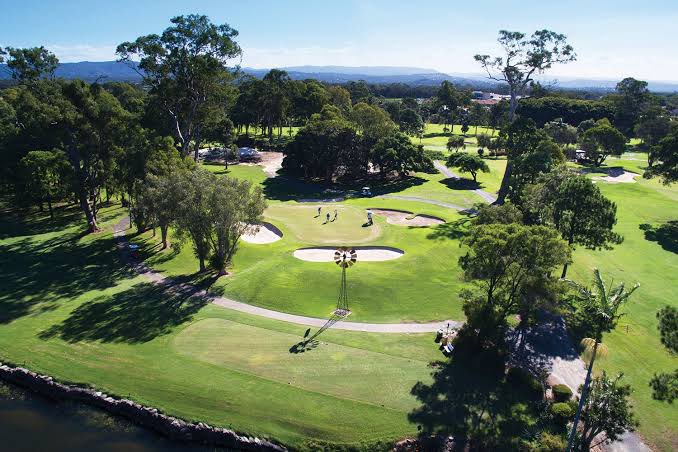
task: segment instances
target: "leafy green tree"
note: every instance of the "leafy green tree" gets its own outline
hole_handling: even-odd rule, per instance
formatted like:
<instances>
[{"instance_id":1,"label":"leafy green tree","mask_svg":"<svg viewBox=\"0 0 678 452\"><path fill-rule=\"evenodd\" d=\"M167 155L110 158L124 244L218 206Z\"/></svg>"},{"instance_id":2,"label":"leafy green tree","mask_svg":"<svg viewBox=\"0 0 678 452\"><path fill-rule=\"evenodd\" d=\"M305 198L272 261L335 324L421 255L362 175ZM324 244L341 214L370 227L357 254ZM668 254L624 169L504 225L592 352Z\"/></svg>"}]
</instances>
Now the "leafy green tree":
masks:
<instances>
[{"instance_id":1,"label":"leafy green tree","mask_svg":"<svg viewBox=\"0 0 678 452\"><path fill-rule=\"evenodd\" d=\"M348 114L350 110L352 105L350 92L344 88L340 86L335 85L327 88L330 103L332 104L341 110L343 114Z\"/></svg>"},{"instance_id":2,"label":"leafy green tree","mask_svg":"<svg viewBox=\"0 0 678 452\"><path fill-rule=\"evenodd\" d=\"M544 131L557 143L564 146L571 145L577 143L578 137L577 128L574 127L566 123L560 118L544 124Z\"/></svg>"},{"instance_id":3,"label":"leafy green tree","mask_svg":"<svg viewBox=\"0 0 678 452\"><path fill-rule=\"evenodd\" d=\"M672 404L674 400L678 398L678 368L672 373L660 373L654 375L649 384L653 391L652 395L655 400L662 401Z\"/></svg>"},{"instance_id":4,"label":"leafy green tree","mask_svg":"<svg viewBox=\"0 0 678 452\"><path fill-rule=\"evenodd\" d=\"M461 103L459 94L453 84L446 80L441 83L436 95L436 107L442 116L444 121L444 128L447 129L449 125L454 125L454 115L458 107Z\"/></svg>"},{"instance_id":5,"label":"leafy green tree","mask_svg":"<svg viewBox=\"0 0 678 452\"><path fill-rule=\"evenodd\" d=\"M192 243L193 252L199 261L199 271L203 273L206 269L206 263L210 253L210 237L214 227L213 220L209 214L211 207L210 192L216 182L216 176L208 171L201 168L197 168L183 176L175 179L171 178L170 181L174 181L180 185L172 189L178 192L178 198L182 200L176 207L179 214L176 219L178 238L183 241L189 238Z\"/></svg>"},{"instance_id":6,"label":"leafy green tree","mask_svg":"<svg viewBox=\"0 0 678 452\"><path fill-rule=\"evenodd\" d=\"M207 237L212 251L211 263L219 276L224 275L238 246L240 237L250 228L257 228L262 219L263 212L266 207L266 203L260 187L254 187L250 181L227 177L222 177L212 181L213 185L207 187L208 195L208 217L211 221L212 227Z\"/></svg>"},{"instance_id":7,"label":"leafy green tree","mask_svg":"<svg viewBox=\"0 0 678 452\"><path fill-rule=\"evenodd\" d=\"M650 146L655 146L669 133L671 125L671 121L669 117L665 115L662 109L658 107L649 110L642 115L641 116L635 126L634 131L636 136L642 139L644 143Z\"/></svg>"},{"instance_id":8,"label":"leafy green tree","mask_svg":"<svg viewBox=\"0 0 678 452\"><path fill-rule=\"evenodd\" d=\"M488 173L490 170L486 162L479 156L466 153L454 153L449 156L446 162L446 166L458 168L462 172L467 172L471 174L474 182L477 182L477 173L480 172Z\"/></svg>"},{"instance_id":9,"label":"leafy green tree","mask_svg":"<svg viewBox=\"0 0 678 452\"><path fill-rule=\"evenodd\" d=\"M597 186L586 176L574 174L563 167L561 170L548 173L541 176L538 183L528 188L525 205L526 216L530 222L549 225L557 229L570 246L581 245L589 249L610 249L612 244L620 244L623 238L612 230L616 222L616 204L605 197ZM566 278L568 264L565 263L561 277Z\"/></svg>"},{"instance_id":10,"label":"leafy green tree","mask_svg":"<svg viewBox=\"0 0 678 452\"><path fill-rule=\"evenodd\" d=\"M188 15L171 18L172 26L166 29L161 35L153 34L140 37L132 42L125 42L119 45L116 51L121 61L127 62L143 76L144 84L150 88L150 92L159 98L162 106L172 122L175 134L184 155L188 155L192 143L196 161L201 139L201 129L206 118L204 110L210 103L219 99L219 91L229 80L227 63L232 59L240 55L242 51L234 39L239 33L227 24L213 25L205 15Z\"/></svg>"},{"instance_id":11,"label":"leafy green tree","mask_svg":"<svg viewBox=\"0 0 678 452\"><path fill-rule=\"evenodd\" d=\"M585 338L581 343L586 347L584 356L588 361L588 368L585 382L581 391L581 395L568 443L568 450L572 450L580 418L587 399L594 363L597 356L606 353L606 347L602 344L603 334L612 331L616 326L619 318L623 315L620 310L639 286L638 282L628 291L623 282L615 287L607 287L598 269L594 269L593 289L575 282L570 282L577 294L579 307L589 318L589 323L594 327L593 337ZM595 403L593 399L588 406Z\"/></svg>"},{"instance_id":12,"label":"leafy green tree","mask_svg":"<svg viewBox=\"0 0 678 452\"><path fill-rule=\"evenodd\" d=\"M577 99L556 95L550 95L540 98L529 97L520 99L516 113L522 117L534 120L537 125L541 127L550 122L563 122L574 126L589 120L593 122L605 118L610 120L614 118L614 107L610 102L599 100Z\"/></svg>"},{"instance_id":13,"label":"leafy green tree","mask_svg":"<svg viewBox=\"0 0 678 452\"><path fill-rule=\"evenodd\" d=\"M626 137L630 138L633 133L635 125L640 117L650 105L651 99L651 95L649 91L647 82L628 77L619 82L616 86L616 93L607 97L614 107L615 112L614 119L614 124Z\"/></svg>"},{"instance_id":14,"label":"leafy green tree","mask_svg":"<svg viewBox=\"0 0 678 452\"><path fill-rule=\"evenodd\" d=\"M588 119L583 121L582 121L578 124L577 128L577 132L578 136L582 136L586 131L596 126L596 120L592 119Z\"/></svg>"},{"instance_id":15,"label":"leafy green tree","mask_svg":"<svg viewBox=\"0 0 678 452\"><path fill-rule=\"evenodd\" d=\"M577 450L587 451L591 450L593 441L600 433L605 433L604 443L612 443L618 440L627 431L633 432L639 424L635 418L629 399L632 392L630 385L622 384L623 374L619 374L616 378L612 379L603 371L602 375L594 379L591 385L590 393L581 414L582 430L578 439Z\"/></svg>"},{"instance_id":16,"label":"leafy green tree","mask_svg":"<svg viewBox=\"0 0 678 452\"><path fill-rule=\"evenodd\" d=\"M523 215L520 209L509 203L501 205L490 205L484 204L477 208L478 212L474 219L474 224L514 224L523 224Z\"/></svg>"},{"instance_id":17,"label":"leafy green tree","mask_svg":"<svg viewBox=\"0 0 678 452\"><path fill-rule=\"evenodd\" d=\"M606 159L610 155L620 155L624 152L626 144L626 137L618 130L609 124L609 121L601 120L593 127L584 132L581 138L582 149L585 150L587 158L593 161L595 166L600 166Z\"/></svg>"},{"instance_id":18,"label":"leafy green tree","mask_svg":"<svg viewBox=\"0 0 678 452\"><path fill-rule=\"evenodd\" d=\"M395 131L397 127L386 112L378 106L361 102L354 105L349 117L349 119L353 122L358 133L363 135L371 140L376 141L389 135Z\"/></svg>"},{"instance_id":19,"label":"leafy green tree","mask_svg":"<svg viewBox=\"0 0 678 452\"><path fill-rule=\"evenodd\" d=\"M341 165L366 171L368 162L367 155L362 155L359 151L359 139L353 126L341 114L337 107L326 105L320 114L313 115L305 127L299 130L292 141L287 145L283 162L283 166L286 170L300 172L306 179L323 179L330 183Z\"/></svg>"},{"instance_id":20,"label":"leafy green tree","mask_svg":"<svg viewBox=\"0 0 678 452\"><path fill-rule=\"evenodd\" d=\"M507 150L508 157L512 163L507 188L507 197L515 204L522 207L525 188L529 185L535 183L541 174L548 173L557 165L564 162L564 156L561 149L547 136L543 130L537 128L533 121L520 118L501 131L499 138L495 140L495 146Z\"/></svg>"},{"instance_id":21,"label":"leafy green tree","mask_svg":"<svg viewBox=\"0 0 678 452\"><path fill-rule=\"evenodd\" d=\"M486 134L480 134L476 136L477 142L477 143L480 148L490 149L492 145L492 138L490 135Z\"/></svg>"},{"instance_id":22,"label":"leafy green tree","mask_svg":"<svg viewBox=\"0 0 678 452\"><path fill-rule=\"evenodd\" d=\"M570 249L555 230L542 226L529 226L513 223L511 224L481 224L474 226L463 242L470 250L458 260L466 278L476 283L477 292L463 291L461 295L464 300L464 310L467 317L466 331L471 331L478 339L479 343L488 342L495 344L502 339L507 317L525 311L524 303L534 303L534 287L548 287L552 270L570 259Z\"/></svg>"},{"instance_id":23,"label":"leafy green tree","mask_svg":"<svg viewBox=\"0 0 678 452\"><path fill-rule=\"evenodd\" d=\"M414 145L406 135L400 132L396 132L379 140L370 152L370 159L373 165L379 168L382 175L387 175L394 172L398 174L402 177L406 175L411 171L432 171L434 167L432 162L424 153L423 149Z\"/></svg>"},{"instance_id":24,"label":"leafy green tree","mask_svg":"<svg viewBox=\"0 0 678 452\"><path fill-rule=\"evenodd\" d=\"M678 353L678 309L672 306L667 305L657 312L658 326L661 341L668 350L672 353ZM650 382L650 386L653 390L653 398L660 401L664 401L670 404L678 397L678 368L672 373L663 373L655 374Z\"/></svg>"},{"instance_id":25,"label":"leafy green tree","mask_svg":"<svg viewBox=\"0 0 678 452\"><path fill-rule=\"evenodd\" d=\"M457 152L461 149L465 148L465 146L464 137L459 135L452 135L448 140L446 145L447 149L451 152L453 149L456 153Z\"/></svg>"},{"instance_id":26,"label":"leafy green tree","mask_svg":"<svg viewBox=\"0 0 678 452\"><path fill-rule=\"evenodd\" d=\"M488 109L484 106L478 103L474 102L471 107L470 114L470 121L475 127L475 131L474 135L478 138L478 127L486 125L488 121L489 115Z\"/></svg>"},{"instance_id":27,"label":"leafy green tree","mask_svg":"<svg viewBox=\"0 0 678 452\"><path fill-rule=\"evenodd\" d=\"M184 200L184 187L182 178L186 176L178 172L174 172L163 176L150 175L146 178L145 182L138 195L138 208L144 211L147 218L160 228L162 249L168 248L168 233L169 229L177 220L181 214L180 206Z\"/></svg>"},{"instance_id":28,"label":"leafy green tree","mask_svg":"<svg viewBox=\"0 0 678 452\"><path fill-rule=\"evenodd\" d=\"M487 72L489 79L508 84L510 98L508 116L508 123L514 122L519 97L534 80L534 76L544 72L555 64L563 64L576 60L576 55L572 46L567 43L566 36L546 29L535 31L529 38L523 33L500 30L498 41L506 55L493 58L489 55L476 54L474 57ZM511 155L509 155L505 172L498 195L497 203L503 203L509 193L509 185L513 167Z\"/></svg>"},{"instance_id":29,"label":"leafy green tree","mask_svg":"<svg viewBox=\"0 0 678 452\"><path fill-rule=\"evenodd\" d=\"M264 85L263 90L260 95L259 103L264 122L266 126L269 140L273 139L273 129L276 125L281 128L284 120L288 115L292 105L290 93L291 80L286 71L276 69L272 69L263 78Z\"/></svg>"},{"instance_id":30,"label":"leafy green tree","mask_svg":"<svg viewBox=\"0 0 678 452\"><path fill-rule=\"evenodd\" d=\"M411 136L417 136L423 133L424 125L423 121L420 115L413 109L408 108L401 111L398 117L397 122L399 126L401 131Z\"/></svg>"},{"instance_id":31,"label":"leafy green tree","mask_svg":"<svg viewBox=\"0 0 678 452\"><path fill-rule=\"evenodd\" d=\"M23 196L39 204L42 210L42 203L47 203L50 216L53 220L53 211L52 206L53 202L64 200L71 192L71 169L65 154L60 151L30 151L20 160L23 176Z\"/></svg>"},{"instance_id":32,"label":"leafy green tree","mask_svg":"<svg viewBox=\"0 0 678 452\"><path fill-rule=\"evenodd\" d=\"M24 83L37 80L41 78L53 78L55 70L57 69L59 62L56 56L41 46L42 47L24 48L18 48L6 47L4 51L6 56L6 64L13 78L21 83Z\"/></svg>"},{"instance_id":33,"label":"leafy green tree","mask_svg":"<svg viewBox=\"0 0 678 452\"><path fill-rule=\"evenodd\" d=\"M664 184L670 184L678 181L678 125L673 125L668 135L661 139L658 145L652 148L650 152L653 156L654 162L652 166L645 172L644 177L648 177L659 176Z\"/></svg>"},{"instance_id":34,"label":"leafy green tree","mask_svg":"<svg viewBox=\"0 0 678 452\"><path fill-rule=\"evenodd\" d=\"M678 353L678 309L672 306L667 305L657 312L658 326L660 333L661 342L673 353Z\"/></svg>"}]
</instances>

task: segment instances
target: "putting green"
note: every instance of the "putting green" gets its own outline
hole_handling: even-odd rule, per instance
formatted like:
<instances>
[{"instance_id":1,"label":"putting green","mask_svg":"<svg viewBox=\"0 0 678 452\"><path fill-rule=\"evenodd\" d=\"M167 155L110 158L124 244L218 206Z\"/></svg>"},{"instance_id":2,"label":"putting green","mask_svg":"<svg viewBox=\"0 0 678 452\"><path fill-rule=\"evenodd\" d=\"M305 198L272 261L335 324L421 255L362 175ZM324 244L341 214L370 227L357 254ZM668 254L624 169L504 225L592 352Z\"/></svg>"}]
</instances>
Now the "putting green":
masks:
<instances>
[{"instance_id":1,"label":"putting green","mask_svg":"<svg viewBox=\"0 0 678 452\"><path fill-rule=\"evenodd\" d=\"M378 221L368 227L363 227L367 219L365 210L342 204L317 204L273 204L265 212L264 216L276 224L284 224L299 241L311 244L345 244L349 245L374 241L382 235L382 229ZM317 208L321 206L321 213L319 217ZM333 221L335 209L338 217ZM327 221L327 213L330 213L330 222Z\"/></svg>"}]
</instances>

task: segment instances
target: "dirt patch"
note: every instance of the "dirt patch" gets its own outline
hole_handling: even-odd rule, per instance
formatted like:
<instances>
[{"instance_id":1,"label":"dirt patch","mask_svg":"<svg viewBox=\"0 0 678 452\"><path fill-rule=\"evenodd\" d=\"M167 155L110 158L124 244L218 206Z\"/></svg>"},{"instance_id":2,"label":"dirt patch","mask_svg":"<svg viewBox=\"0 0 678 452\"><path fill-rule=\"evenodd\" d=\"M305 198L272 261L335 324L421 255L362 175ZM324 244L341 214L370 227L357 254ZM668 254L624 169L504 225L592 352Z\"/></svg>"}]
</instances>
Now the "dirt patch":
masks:
<instances>
[{"instance_id":1,"label":"dirt patch","mask_svg":"<svg viewBox=\"0 0 678 452\"><path fill-rule=\"evenodd\" d=\"M396 259L404 256L404 251L391 247L366 246L364 247L355 247L358 261L383 261ZM335 247L316 247L314 248L304 248L295 250L293 254L297 259L313 262L334 262Z\"/></svg>"},{"instance_id":2,"label":"dirt patch","mask_svg":"<svg viewBox=\"0 0 678 452\"><path fill-rule=\"evenodd\" d=\"M445 220L440 218L427 215L419 214L416 215L412 212L389 209L369 209L375 214L386 217L387 222L394 225L411 226L431 226L445 223Z\"/></svg>"},{"instance_id":3,"label":"dirt patch","mask_svg":"<svg viewBox=\"0 0 678 452\"><path fill-rule=\"evenodd\" d=\"M282 168L282 163L284 156L281 152L268 151L266 152L261 152L260 155L261 160L257 164L263 167L264 171L269 178L276 177L278 170Z\"/></svg>"},{"instance_id":4,"label":"dirt patch","mask_svg":"<svg viewBox=\"0 0 678 452\"><path fill-rule=\"evenodd\" d=\"M259 225L250 225L245 233L241 237L242 240L248 243L259 244L266 244L275 242L281 239L283 235L279 229L271 224L265 222Z\"/></svg>"}]
</instances>

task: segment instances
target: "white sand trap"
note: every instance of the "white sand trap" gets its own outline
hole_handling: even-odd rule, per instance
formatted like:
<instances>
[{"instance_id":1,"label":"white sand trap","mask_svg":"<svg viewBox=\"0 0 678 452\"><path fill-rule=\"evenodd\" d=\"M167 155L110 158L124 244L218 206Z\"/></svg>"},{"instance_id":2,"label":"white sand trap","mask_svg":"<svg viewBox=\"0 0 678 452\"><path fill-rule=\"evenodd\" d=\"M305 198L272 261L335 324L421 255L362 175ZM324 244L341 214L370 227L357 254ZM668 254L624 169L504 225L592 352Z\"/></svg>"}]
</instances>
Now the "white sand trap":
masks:
<instances>
[{"instance_id":1,"label":"white sand trap","mask_svg":"<svg viewBox=\"0 0 678 452\"><path fill-rule=\"evenodd\" d=\"M281 152L268 151L266 152L260 152L261 160L258 164L263 167L264 171L268 177L276 177L278 170L282 168L282 163L284 156Z\"/></svg>"},{"instance_id":2,"label":"white sand trap","mask_svg":"<svg viewBox=\"0 0 678 452\"><path fill-rule=\"evenodd\" d=\"M639 174L622 170L615 168L616 169L611 169L607 172L608 176L600 176L591 178L594 180L601 180L610 183L633 183L637 182L634 179L639 176Z\"/></svg>"},{"instance_id":3,"label":"white sand trap","mask_svg":"<svg viewBox=\"0 0 678 452\"><path fill-rule=\"evenodd\" d=\"M443 219L436 217L421 214L413 216L412 212L389 209L369 209L375 214L386 217L387 222L394 225L413 226L430 226L445 223Z\"/></svg>"},{"instance_id":4,"label":"white sand trap","mask_svg":"<svg viewBox=\"0 0 678 452\"><path fill-rule=\"evenodd\" d=\"M256 244L266 244L275 242L281 239L283 235L279 229L271 224L265 222L257 226L253 225L249 226L246 233L241 236L241 239L246 242Z\"/></svg>"},{"instance_id":5,"label":"white sand trap","mask_svg":"<svg viewBox=\"0 0 678 452\"><path fill-rule=\"evenodd\" d=\"M389 247L367 246L355 247L358 262L373 261L383 261L396 259L404 256L404 251L396 248ZM304 248L295 250L293 254L297 259L313 262L334 262L334 254L337 248L335 247L317 247L315 248Z\"/></svg>"}]
</instances>

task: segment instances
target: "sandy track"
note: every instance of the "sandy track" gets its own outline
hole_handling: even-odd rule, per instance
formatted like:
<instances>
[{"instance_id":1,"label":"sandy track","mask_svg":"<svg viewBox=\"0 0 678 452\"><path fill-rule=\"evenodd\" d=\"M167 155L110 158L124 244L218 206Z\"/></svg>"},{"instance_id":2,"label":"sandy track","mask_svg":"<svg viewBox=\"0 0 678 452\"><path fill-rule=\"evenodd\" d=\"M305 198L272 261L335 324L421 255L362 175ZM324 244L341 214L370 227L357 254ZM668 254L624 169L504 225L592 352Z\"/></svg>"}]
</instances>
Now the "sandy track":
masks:
<instances>
[{"instance_id":1,"label":"sandy track","mask_svg":"<svg viewBox=\"0 0 678 452\"><path fill-rule=\"evenodd\" d=\"M431 226L445 223L445 220L439 218L422 214L414 216L412 212L388 209L369 209L375 214L386 217L387 222L394 225L411 226Z\"/></svg>"},{"instance_id":2,"label":"sandy track","mask_svg":"<svg viewBox=\"0 0 678 452\"><path fill-rule=\"evenodd\" d=\"M396 259L404 256L404 251L396 248L388 247L367 246L363 247L355 247L357 255L358 261L383 261ZM301 260L313 262L334 262L335 247L317 247L315 248L304 248L295 250L293 256Z\"/></svg>"},{"instance_id":3,"label":"sandy track","mask_svg":"<svg viewBox=\"0 0 678 452\"><path fill-rule=\"evenodd\" d=\"M259 244L266 244L275 242L281 239L283 235L279 229L271 224L265 222L257 226L253 224L249 226L246 233L241 236L242 240L248 243Z\"/></svg>"}]
</instances>

